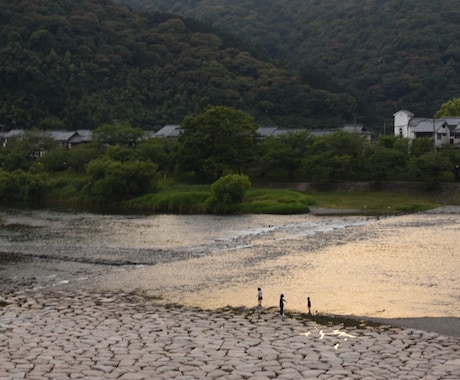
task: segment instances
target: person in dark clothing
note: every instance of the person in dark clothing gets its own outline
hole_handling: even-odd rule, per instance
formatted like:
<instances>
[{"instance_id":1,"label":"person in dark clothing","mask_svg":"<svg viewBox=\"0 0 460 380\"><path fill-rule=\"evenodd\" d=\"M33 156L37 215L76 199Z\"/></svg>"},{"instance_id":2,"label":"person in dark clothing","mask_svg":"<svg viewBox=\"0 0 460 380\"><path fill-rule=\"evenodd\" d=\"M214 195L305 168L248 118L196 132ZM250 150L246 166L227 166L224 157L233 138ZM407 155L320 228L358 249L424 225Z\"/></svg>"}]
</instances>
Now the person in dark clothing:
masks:
<instances>
[{"instance_id":1,"label":"person in dark clothing","mask_svg":"<svg viewBox=\"0 0 460 380\"><path fill-rule=\"evenodd\" d=\"M281 294L280 297L279 305L280 309L280 315L283 316L284 316L284 303L288 302L284 299L284 294Z\"/></svg>"},{"instance_id":2,"label":"person in dark clothing","mask_svg":"<svg viewBox=\"0 0 460 380\"><path fill-rule=\"evenodd\" d=\"M311 315L311 302L310 297L307 297L307 304L308 310L308 314Z\"/></svg>"}]
</instances>

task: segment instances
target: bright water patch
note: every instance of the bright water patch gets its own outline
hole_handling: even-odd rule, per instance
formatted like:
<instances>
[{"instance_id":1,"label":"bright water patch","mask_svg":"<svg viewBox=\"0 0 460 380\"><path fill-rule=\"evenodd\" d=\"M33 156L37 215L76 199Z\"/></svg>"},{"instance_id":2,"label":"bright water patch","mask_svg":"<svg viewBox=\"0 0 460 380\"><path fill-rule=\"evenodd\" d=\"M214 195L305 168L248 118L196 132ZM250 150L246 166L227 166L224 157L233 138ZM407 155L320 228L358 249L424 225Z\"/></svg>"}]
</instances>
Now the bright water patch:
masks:
<instances>
[{"instance_id":1,"label":"bright water patch","mask_svg":"<svg viewBox=\"0 0 460 380\"><path fill-rule=\"evenodd\" d=\"M286 294L288 309L306 311L306 296L312 296L314 311L380 317L459 316L460 308L459 246L460 214L419 214L378 219L354 216L275 215L197 216L163 215L105 215L85 213L68 213L40 210L10 210L0 210L0 279L3 285L28 279L35 284L52 286L69 281L69 285L91 281L96 275L98 287L133 289L141 288L168 301L209 308L231 306L253 306L256 302L256 290L260 285L264 290L264 304L276 307L280 292Z\"/></svg>"}]
</instances>

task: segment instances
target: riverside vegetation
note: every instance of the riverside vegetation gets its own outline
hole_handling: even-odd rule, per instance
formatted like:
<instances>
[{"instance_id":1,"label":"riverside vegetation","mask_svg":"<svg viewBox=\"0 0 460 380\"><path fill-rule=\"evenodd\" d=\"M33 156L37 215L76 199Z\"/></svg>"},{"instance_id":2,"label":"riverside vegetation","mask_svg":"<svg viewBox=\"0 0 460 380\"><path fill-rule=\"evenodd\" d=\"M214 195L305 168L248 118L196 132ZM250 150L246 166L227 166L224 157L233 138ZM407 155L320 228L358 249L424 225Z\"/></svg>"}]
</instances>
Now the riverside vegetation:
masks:
<instances>
[{"instance_id":1,"label":"riverside vegetation","mask_svg":"<svg viewBox=\"0 0 460 380\"><path fill-rule=\"evenodd\" d=\"M54 205L95 206L166 213L265 213L282 214L305 213L313 206L355 210L368 213L412 212L434 207L447 201L452 204L459 204L458 187L442 192L441 187L456 180L455 164L460 161L460 153L448 146L433 153L430 139L417 139L410 146L408 140L392 136L382 137L372 144L357 135L340 131L330 135L315 137L306 133L293 133L277 138L258 139L253 118L241 111L223 106L210 108L200 115L186 117L182 124L182 132L178 139L141 139L142 131L125 125L104 125L93 132L93 142L68 149L60 148L44 131L31 131L10 139L6 147L0 150L0 198L5 205L14 202ZM314 182L321 184L318 188L329 190L344 182L370 183L364 190L342 191L306 191L295 187L296 182ZM384 184L404 181L418 184L418 191L406 187L406 191L373 192L369 189L382 189Z\"/></svg>"}]
</instances>

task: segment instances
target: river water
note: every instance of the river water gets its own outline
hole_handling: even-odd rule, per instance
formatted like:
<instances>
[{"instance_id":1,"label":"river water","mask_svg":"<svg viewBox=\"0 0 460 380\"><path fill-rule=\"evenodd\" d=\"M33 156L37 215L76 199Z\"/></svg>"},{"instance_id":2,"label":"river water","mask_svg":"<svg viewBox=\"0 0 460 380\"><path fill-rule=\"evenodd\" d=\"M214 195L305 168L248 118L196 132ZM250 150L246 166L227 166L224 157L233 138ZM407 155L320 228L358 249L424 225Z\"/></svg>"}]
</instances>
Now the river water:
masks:
<instances>
[{"instance_id":1,"label":"river water","mask_svg":"<svg viewBox=\"0 0 460 380\"><path fill-rule=\"evenodd\" d=\"M257 288L261 287L264 293L264 307L276 306L281 292L286 296L286 310L306 311L306 297L311 297L314 312L386 318L407 317L460 317L460 213L458 208L446 208L426 213L382 218L359 216L318 216L309 214L288 216L262 215L217 216L139 215L111 215L80 212L63 212L44 210L0 209L0 283L4 290L61 286L82 287L90 286L101 289L141 290L160 300L207 308L217 308L229 305L253 307L257 304Z\"/></svg>"}]
</instances>

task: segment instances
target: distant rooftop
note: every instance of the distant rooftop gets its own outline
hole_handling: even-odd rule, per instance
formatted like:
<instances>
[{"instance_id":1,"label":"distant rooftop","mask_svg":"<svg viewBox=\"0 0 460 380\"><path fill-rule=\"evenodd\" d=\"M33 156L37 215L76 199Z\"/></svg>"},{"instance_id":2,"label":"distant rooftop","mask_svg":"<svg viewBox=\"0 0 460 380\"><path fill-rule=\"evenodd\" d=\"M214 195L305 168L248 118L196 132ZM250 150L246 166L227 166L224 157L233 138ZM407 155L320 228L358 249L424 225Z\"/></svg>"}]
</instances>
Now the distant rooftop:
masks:
<instances>
[{"instance_id":1,"label":"distant rooftop","mask_svg":"<svg viewBox=\"0 0 460 380\"><path fill-rule=\"evenodd\" d=\"M180 133L180 125L167 125L162 128L156 133L155 132L154 137L178 137Z\"/></svg>"}]
</instances>

